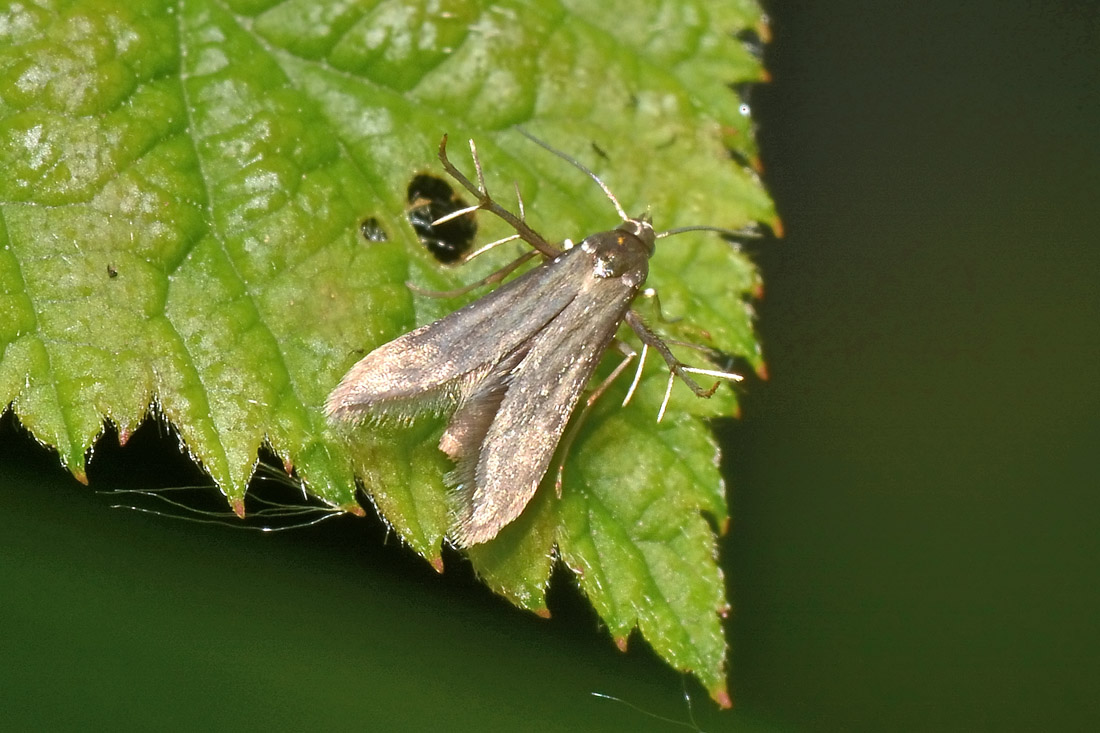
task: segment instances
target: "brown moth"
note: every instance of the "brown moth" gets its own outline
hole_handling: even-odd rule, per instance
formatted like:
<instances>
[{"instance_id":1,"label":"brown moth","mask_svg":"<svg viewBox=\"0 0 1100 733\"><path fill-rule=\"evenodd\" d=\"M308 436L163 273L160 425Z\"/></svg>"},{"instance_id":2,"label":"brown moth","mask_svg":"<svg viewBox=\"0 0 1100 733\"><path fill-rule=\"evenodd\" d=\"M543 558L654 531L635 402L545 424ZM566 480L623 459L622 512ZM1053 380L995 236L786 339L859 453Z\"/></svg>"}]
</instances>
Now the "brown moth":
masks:
<instances>
[{"instance_id":1,"label":"brown moth","mask_svg":"<svg viewBox=\"0 0 1100 733\"><path fill-rule=\"evenodd\" d=\"M647 217L629 218L605 184L588 169L536 139L532 140L580 168L602 188L624 221L618 228L590 235L576 246L567 241L563 250L550 243L525 224L522 203L518 217L497 204L487 192L476 150L470 141L479 184L472 183L447 159L445 135L438 152L445 171L477 198L478 204L449 214L443 220L483 208L501 218L517 232L502 242L522 237L534 249L485 281L499 280L539 253L546 261L467 306L375 349L352 367L326 401L325 412L331 421L352 421L389 415L406 418L425 411L453 411L438 446L457 464L447 480L457 491L459 501L451 536L456 545L465 547L491 540L523 511L545 476L587 383L624 320L644 344L632 393L649 347L661 354L671 371L662 416L674 378L680 378L700 397L710 397L719 384L705 390L687 375L693 373L729 380L742 379L735 373L684 366L630 307L645 282L656 239L689 230L712 230L739 237L747 234L708 227L687 227L656 234ZM636 354L623 344L627 357L589 399L589 404Z\"/></svg>"}]
</instances>

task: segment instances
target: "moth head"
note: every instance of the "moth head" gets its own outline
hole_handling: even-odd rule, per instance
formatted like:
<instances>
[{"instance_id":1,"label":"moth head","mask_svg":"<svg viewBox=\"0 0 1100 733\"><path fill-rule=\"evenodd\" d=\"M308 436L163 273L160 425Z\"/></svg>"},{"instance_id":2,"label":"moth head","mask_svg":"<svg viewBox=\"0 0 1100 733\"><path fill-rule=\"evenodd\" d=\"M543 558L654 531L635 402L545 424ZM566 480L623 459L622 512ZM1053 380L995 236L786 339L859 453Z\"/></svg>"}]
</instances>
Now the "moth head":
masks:
<instances>
[{"instance_id":1,"label":"moth head","mask_svg":"<svg viewBox=\"0 0 1100 733\"><path fill-rule=\"evenodd\" d=\"M652 256L655 250L655 241L657 236L652 226L648 212L636 218L626 220L616 230L626 232L641 241L645 246L649 256Z\"/></svg>"}]
</instances>

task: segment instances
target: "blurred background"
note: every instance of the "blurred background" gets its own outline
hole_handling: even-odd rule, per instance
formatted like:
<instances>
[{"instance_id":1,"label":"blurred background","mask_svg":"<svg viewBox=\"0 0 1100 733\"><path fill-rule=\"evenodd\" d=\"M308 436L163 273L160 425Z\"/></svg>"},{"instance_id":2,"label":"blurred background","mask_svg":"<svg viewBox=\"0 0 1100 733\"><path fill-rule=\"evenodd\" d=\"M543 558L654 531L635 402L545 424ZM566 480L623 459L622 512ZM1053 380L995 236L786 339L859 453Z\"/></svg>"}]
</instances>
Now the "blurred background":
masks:
<instances>
[{"instance_id":1,"label":"blurred background","mask_svg":"<svg viewBox=\"0 0 1100 733\"><path fill-rule=\"evenodd\" d=\"M1100 5L1090 2L927 2L902 5L840 0L768 3L774 38L765 55L775 81L752 94L769 186L786 224L786 238L756 247L767 288L759 319L772 379L745 385L744 419L717 426L725 445L734 522L721 550L735 610L729 621L734 712L718 712L692 682L690 711L680 679L639 642L620 655L567 580L553 588L550 622L514 610L484 590L453 556L443 577L386 537L378 522L343 518L277 535L186 523L116 509L97 491L201 482L171 436L148 424L120 451L107 435L90 466L91 488L78 485L6 418L0 428L0 713L7 722L48 728L225 729L673 730L694 718L704 730L1085 730L1100 725L1099 668L1100 378ZM661 721L591 692L610 694L675 722Z\"/></svg>"}]
</instances>

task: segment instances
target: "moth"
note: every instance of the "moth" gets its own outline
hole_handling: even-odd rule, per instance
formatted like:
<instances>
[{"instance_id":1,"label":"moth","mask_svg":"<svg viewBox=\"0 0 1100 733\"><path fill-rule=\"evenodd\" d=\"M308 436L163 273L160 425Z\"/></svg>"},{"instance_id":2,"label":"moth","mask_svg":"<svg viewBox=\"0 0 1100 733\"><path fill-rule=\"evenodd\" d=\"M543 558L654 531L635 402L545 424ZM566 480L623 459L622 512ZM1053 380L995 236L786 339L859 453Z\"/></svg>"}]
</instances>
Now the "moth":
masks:
<instances>
[{"instance_id":1,"label":"moth","mask_svg":"<svg viewBox=\"0 0 1100 733\"><path fill-rule=\"evenodd\" d=\"M486 542L521 514L547 473L559 445L571 441L565 430L593 373L624 320L642 343L641 359L627 401L637 385L646 354L651 347L663 357L671 373L658 420L663 415L674 380L679 377L700 397L710 397L720 384L704 389L688 375L697 374L727 380L742 379L732 372L690 367L681 362L630 306L644 285L657 239L684 231L709 230L735 235L744 234L711 227L688 227L656 233L647 216L629 218L609 188L592 171L529 134L531 140L579 168L598 184L616 208L622 222L617 228L593 234L574 246L568 239L560 249L526 225L521 198L518 217L497 203L488 192L473 140L470 145L478 181L475 185L448 160L445 135L437 153L445 171L477 199L477 204L448 214L444 219L483 209L509 223L515 234L478 250L519 238L534 248L481 283L498 281L540 253L544 262L457 311L376 348L353 366L326 400L325 413L331 422L353 421L390 415L405 419L426 411L452 411L438 447L457 464L446 480L458 492L458 505L450 537L460 548ZM622 343L626 357L589 399L589 405L638 353Z\"/></svg>"}]
</instances>

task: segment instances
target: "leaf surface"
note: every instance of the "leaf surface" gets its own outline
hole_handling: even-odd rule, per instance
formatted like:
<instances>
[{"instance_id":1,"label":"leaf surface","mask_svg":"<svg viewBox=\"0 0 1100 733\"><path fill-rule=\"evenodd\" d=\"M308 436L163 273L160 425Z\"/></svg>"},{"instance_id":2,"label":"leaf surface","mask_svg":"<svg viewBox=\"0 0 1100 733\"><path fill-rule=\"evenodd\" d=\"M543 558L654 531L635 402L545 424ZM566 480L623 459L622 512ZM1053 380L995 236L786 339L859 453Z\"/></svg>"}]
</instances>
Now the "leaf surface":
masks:
<instances>
[{"instance_id":1,"label":"leaf surface","mask_svg":"<svg viewBox=\"0 0 1100 733\"><path fill-rule=\"evenodd\" d=\"M760 63L733 34L765 26L759 7L750 2L476 2L472 0L109 2L56 1L0 7L0 371L0 401L79 478L108 421L126 437L154 410L175 426L184 445L240 512L259 448L266 443L326 503L353 510L357 476L397 535L437 567L450 518L443 478L450 465L436 447L442 422L430 418L402 427L363 427L349 439L326 425L320 407L343 373L367 351L470 300L415 297L404 283L447 289L476 279L520 252L517 244L464 268L442 268L420 244L405 216L407 183L416 173L442 174L435 157L439 138L476 139L490 189L512 209L521 190L529 222L553 242L616 226L614 210L586 176L520 137L516 124L582 160L604 179L631 213L651 210L659 229L699 223L734 228L756 221L778 226L772 205L754 173L733 161L756 159L750 119L730 85L764 79ZM593 409L568 459L560 501L548 481L519 520L469 556L489 586L522 607L545 613L545 588L557 555L572 571L615 637L624 641L635 627L673 667L694 672L720 702L725 698L724 586L714 552L728 514L715 445L704 418L735 413L736 395L726 388L706 402L677 387L665 422L654 422L666 378L653 361L633 403L621 409L622 383ZM663 334L707 345L762 370L749 302L761 283L749 259L714 235L698 233L661 241L650 272L669 323L648 319ZM503 223L481 215L479 242L509 234ZM388 241L367 241L360 226L372 218ZM470 174L473 167L454 143L451 156Z\"/></svg>"}]
</instances>

